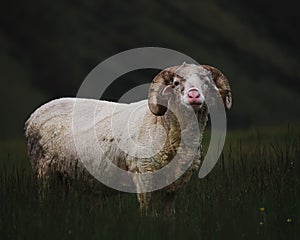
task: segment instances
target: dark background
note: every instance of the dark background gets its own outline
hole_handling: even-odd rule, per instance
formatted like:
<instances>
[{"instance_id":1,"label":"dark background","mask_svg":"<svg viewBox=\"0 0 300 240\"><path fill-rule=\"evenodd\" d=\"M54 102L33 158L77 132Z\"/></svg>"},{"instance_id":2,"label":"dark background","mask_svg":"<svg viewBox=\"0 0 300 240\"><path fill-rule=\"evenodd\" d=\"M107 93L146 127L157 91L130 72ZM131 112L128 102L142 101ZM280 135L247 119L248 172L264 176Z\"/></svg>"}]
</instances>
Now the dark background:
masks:
<instances>
[{"instance_id":1,"label":"dark background","mask_svg":"<svg viewBox=\"0 0 300 240\"><path fill-rule=\"evenodd\" d=\"M229 127L242 129L263 126L284 126L290 124L296 125L300 122L299 93L300 68L299 31L298 15L300 2L295 0L287 0L283 2L267 0L242 1L238 0L205 0L201 1L191 0L186 1L172 0L159 1L155 0L96 0L75 0L71 1L35 0L28 1L13 0L0 3L0 30L1 102L0 139L22 137L24 122L37 107L54 98L66 96L75 96L80 85L88 73L103 60L119 52L133 48L150 46L170 48L186 54L201 63L218 67L230 80L233 92L233 108L229 115ZM106 92L105 98L112 100L118 99L126 89L139 83L151 81L157 70L145 70L126 75Z\"/></svg>"}]
</instances>

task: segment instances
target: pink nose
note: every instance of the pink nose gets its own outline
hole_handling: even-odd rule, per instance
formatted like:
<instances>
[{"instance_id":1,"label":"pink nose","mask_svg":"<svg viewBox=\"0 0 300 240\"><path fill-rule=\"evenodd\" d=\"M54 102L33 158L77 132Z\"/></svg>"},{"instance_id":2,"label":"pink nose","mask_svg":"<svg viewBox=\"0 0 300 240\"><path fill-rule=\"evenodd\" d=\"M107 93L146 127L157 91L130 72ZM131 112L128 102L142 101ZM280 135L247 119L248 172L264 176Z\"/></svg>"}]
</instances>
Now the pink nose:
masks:
<instances>
[{"instance_id":1,"label":"pink nose","mask_svg":"<svg viewBox=\"0 0 300 240\"><path fill-rule=\"evenodd\" d=\"M191 98L195 99L200 98L200 93L196 90L190 90L188 93L188 97Z\"/></svg>"},{"instance_id":2,"label":"pink nose","mask_svg":"<svg viewBox=\"0 0 300 240\"><path fill-rule=\"evenodd\" d=\"M196 89L191 89L188 93L187 95L188 101L191 105L198 105L202 104L202 102L200 94L198 90Z\"/></svg>"}]
</instances>

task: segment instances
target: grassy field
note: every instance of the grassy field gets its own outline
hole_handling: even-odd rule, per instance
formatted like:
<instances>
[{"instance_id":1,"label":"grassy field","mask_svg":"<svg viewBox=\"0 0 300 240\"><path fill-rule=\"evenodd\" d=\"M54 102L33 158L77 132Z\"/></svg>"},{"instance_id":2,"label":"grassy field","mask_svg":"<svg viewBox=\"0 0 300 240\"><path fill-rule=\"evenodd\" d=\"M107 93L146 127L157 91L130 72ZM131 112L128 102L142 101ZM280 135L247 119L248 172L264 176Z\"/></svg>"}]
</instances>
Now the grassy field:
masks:
<instances>
[{"instance_id":1,"label":"grassy field","mask_svg":"<svg viewBox=\"0 0 300 240\"><path fill-rule=\"evenodd\" d=\"M23 142L14 141L1 143L0 154L0 239L135 239L299 239L300 231L300 133L299 128L286 127L277 129L260 129L245 131L233 131L228 133L223 155L211 173L205 178L200 180L195 176L185 189L178 193L176 203L177 211L175 219L167 219L162 216L141 216L138 211L138 203L134 194L118 194L105 199L92 197L72 189L66 196L59 187L49 192L43 202L39 201L37 190ZM157 194L153 200L153 205L159 205L161 195Z\"/></svg>"}]
</instances>

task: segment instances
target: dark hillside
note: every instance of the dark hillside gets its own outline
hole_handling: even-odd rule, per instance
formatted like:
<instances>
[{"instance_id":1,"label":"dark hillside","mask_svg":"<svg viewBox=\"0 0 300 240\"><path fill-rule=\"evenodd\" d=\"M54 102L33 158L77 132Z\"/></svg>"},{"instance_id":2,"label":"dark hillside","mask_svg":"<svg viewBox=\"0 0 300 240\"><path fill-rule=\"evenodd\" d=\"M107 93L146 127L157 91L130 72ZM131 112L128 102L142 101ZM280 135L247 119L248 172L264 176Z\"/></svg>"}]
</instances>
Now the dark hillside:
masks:
<instances>
[{"instance_id":1,"label":"dark hillside","mask_svg":"<svg viewBox=\"0 0 300 240\"><path fill-rule=\"evenodd\" d=\"M152 46L171 48L189 55L201 63L207 63L218 67L227 75L231 82L234 96L234 107L230 114L230 127L243 127L298 123L300 119L299 97L300 66L297 27L298 2L293 0L277 3L269 1L239 1L235 0L217 1L206 0L200 1L191 0L187 1L155 1L137 0L123 1L119 0L105 1L64 1L37 0L27 1L16 0L3 2L0 11L0 25L1 95L3 99L0 105L1 109L6 112L1 119L0 135L4 138L11 136L21 136L24 121L35 108L44 102L60 96L75 96L78 88L85 77L97 64L116 53L136 47ZM124 77L119 88L108 94L108 98L116 100L121 94L127 85L150 81L153 75L141 72Z\"/></svg>"}]
</instances>

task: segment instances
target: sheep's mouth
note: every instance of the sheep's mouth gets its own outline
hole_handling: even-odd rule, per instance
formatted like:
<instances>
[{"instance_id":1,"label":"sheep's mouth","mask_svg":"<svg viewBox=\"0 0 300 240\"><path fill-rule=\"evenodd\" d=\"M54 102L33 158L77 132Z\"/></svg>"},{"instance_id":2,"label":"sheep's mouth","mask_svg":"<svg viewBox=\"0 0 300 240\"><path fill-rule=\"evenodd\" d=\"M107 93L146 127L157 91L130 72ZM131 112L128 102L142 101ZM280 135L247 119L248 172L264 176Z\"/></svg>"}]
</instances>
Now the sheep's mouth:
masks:
<instances>
[{"instance_id":1,"label":"sheep's mouth","mask_svg":"<svg viewBox=\"0 0 300 240\"><path fill-rule=\"evenodd\" d=\"M201 109L202 105L202 103L191 103L190 106L194 109L192 110L197 111Z\"/></svg>"}]
</instances>

